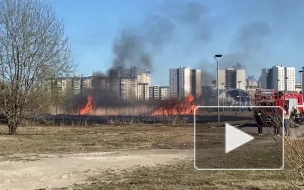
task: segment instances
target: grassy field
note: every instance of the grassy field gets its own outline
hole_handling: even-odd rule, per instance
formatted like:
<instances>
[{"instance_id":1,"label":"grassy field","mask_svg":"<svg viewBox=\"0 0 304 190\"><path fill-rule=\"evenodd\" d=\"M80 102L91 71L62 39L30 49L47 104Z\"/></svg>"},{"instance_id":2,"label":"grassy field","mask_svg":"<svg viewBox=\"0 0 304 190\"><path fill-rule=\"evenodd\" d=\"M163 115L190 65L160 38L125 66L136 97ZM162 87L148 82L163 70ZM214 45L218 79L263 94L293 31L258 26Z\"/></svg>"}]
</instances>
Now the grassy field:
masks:
<instances>
[{"instance_id":1,"label":"grassy field","mask_svg":"<svg viewBox=\"0 0 304 190\"><path fill-rule=\"evenodd\" d=\"M5 135L7 132L7 126L0 126L0 151L3 156L18 153L64 153L93 152L112 151L126 149L143 149L147 150L158 149L193 149L193 125L173 126L152 125L122 126L76 127L28 127L18 128L18 136L11 136ZM177 163L163 166L151 167L136 167L119 172L110 170L88 179L88 183L81 185L75 185L73 189L169 189L256 189L294 189L290 182L290 177L294 178L288 169L281 171L233 171L229 172L205 171L196 171L193 166L193 159L178 161ZM201 125L206 133L210 133L209 138L214 139L213 135L218 135L218 129L208 127L211 123L207 125Z\"/></svg>"},{"instance_id":2,"label":"grassy field","mask_svg":"<svg viewBox=\"0 0 304 190\"><path fill-rule=\"evenodd\" d=\"M194 170L192 160L184 161L172 165L153 167L144 167L136 168L131 171L124 171L120 173L109 171L97 177L90 178L91 184L87 184L75 186L75 189L97 190L102 189L144 189L148 190L157 189L222 189L238 189L258 190L263 189L267 190L288 189L294 189L292 185L287 182L288 171L212 171L200 171Z\"/></svg>"},{"instance_id":3,"label":"grassy field","mask_svg":"<svg viewBox=\"0 0 304 190\"><path fill-rule=\"evenodd\" d=\"M86 152L107 151L111 151L123 149L153 149L157 148L172 149L174 148L181 149L193 148L193 127L192 125L168 127L168 126L148 126L116 126L82 127L28 127L18 128L18 136L11 136L5 135L7 132L7 127L3 126L0 127L0 144L1 142L0 151L2 154L25 153L69 153Z\"/></svg>"},{"instance_id":4,"label":"grassy field","mask_svg":"<svg viewBox=\"0 0 304 190\"><path fill-rule=\"evenodd\" d=\"M110 151L122 149L155 149L159 148L168 149L192 149L194 145L193 142L193 124L188 124L186 125L174 125L170 126L166 125L126 125L86 127L79 127L59 126L49 127L45 126L41 127L22 127L18 128L18 135L14 136L7 135L8 131L7 126L0 126L0 144L1 142L0 151L2 154L25 153L72 153L83 152L106 151ZM217 123L208 123L200 126L217 126ZM236 123L243 123L248 121L240 121L236 122L231 122L231 124ZM224 125L224 123L219 124Z\"/></svg>"}]
</instances>

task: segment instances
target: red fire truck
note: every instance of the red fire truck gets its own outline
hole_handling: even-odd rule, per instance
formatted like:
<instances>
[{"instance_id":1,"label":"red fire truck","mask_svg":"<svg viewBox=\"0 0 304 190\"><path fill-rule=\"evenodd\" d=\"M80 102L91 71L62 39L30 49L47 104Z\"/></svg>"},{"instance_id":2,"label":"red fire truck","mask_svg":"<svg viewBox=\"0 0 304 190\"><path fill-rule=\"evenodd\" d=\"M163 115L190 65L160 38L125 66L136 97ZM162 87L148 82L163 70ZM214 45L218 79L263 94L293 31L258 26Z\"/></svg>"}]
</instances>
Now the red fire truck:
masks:
<instances>
[{"instance_id":1,"label":"red fire truck","mask_svg":"<svg viewBox=\"0 0 304 190\"><path fill-rule=\"evenodd\" d=\"M279 106L283 108L284 110L285 105L287 105L290 112L294 108L298 108L301 113L303 113L303 108L304 104L303 99L303 93L277 91L269 89L257 89L254 95L253 100L253 105L256 106ZM271 125L274 123L274 115L278 115L281 116L277 119L281 121L283 113L282 109L266 108L254 108L254 117L256 117L257 112L261 112L263 117L263 121Z\"/></svg>"}]
</instances>

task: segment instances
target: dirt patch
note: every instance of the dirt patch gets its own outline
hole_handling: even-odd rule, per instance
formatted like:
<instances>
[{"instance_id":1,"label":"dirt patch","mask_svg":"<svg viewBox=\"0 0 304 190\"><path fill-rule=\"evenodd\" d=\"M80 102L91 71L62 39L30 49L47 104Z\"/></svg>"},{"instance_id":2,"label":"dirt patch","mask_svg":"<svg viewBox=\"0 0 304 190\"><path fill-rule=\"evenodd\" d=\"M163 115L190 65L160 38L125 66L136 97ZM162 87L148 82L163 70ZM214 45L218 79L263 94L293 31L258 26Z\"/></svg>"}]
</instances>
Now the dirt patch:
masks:
<instances>
[{"instance_id":1,"label":"dirt patch","mask_svg":"<svg viewBox=\"0 0 304 190\"><path fill-rule=\"evenodd\" d=\"M161 164L170 164L173 162L193 156L193 150L138 150L136 151L102 152L92 153L67 154L59 155L50 154L46 155L19 155L15 156L25 159L30 159L37 158L37 160L28 161L24 160L16 161L9 160L0 162L0 189L28 189L51 188L58 188L67 187L76 183L82 183L90 177L98 174L103 171L108 170L112 171L133 170L137 167L142 166L155 166Z\"/></svg>"}]
</instances>

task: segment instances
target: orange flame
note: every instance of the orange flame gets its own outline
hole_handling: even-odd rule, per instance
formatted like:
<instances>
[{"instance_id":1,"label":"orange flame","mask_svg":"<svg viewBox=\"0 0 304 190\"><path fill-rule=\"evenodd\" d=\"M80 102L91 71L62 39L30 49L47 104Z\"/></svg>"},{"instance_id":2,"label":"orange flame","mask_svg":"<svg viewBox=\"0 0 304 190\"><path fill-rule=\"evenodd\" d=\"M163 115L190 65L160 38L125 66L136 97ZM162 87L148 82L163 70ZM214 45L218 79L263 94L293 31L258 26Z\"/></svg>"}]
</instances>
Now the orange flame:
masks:
<instances>
[{"instance_id":1,"label":"orange flame","mask_svg":"<svg viewBox=\"0 0 304 190\"><path fill-rule=\"evenodd\" d=\"M79 114L81 115L85 115L89 113L94 110L93 97L89 96L87 98L87 103L85 107L79 110Z\"/></svg>"},{"instance_id":2,"label":"orange flame","mask_svg":"<svg viewBox=\"0 0 304 190\"><path fill-rule=\"evenodd\" d=\"M179 100L174 102L171 100L167 100L169 101L163 104L168 104L168 106L164 105L159 108L155 111L154 111L152 115L156 116L159 115L190 115L194 113L194 109L195 109L197 105L194 104L194 99L196 98L192 95L188 95L184 100L180 102ZM171 103L169 102L172 101Z\"/></svg>"}]
</instances>

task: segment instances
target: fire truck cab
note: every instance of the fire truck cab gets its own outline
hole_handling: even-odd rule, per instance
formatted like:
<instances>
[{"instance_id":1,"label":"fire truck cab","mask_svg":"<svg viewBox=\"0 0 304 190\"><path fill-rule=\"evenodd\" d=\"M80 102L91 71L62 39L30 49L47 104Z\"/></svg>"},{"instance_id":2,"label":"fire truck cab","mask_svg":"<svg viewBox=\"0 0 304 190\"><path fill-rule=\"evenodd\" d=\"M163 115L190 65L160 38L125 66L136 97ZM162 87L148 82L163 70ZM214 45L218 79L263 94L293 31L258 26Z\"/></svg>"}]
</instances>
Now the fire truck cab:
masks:
<instances>
[{"instance_id":1,"label":"fire truck cab","mask_svg":"<svg viewBox=\"0 0 304 190\"><path fill-rule=\"evenodd\" d=\"M298 108L302 116L303 112L303 108L304 104L303 95L302 93L277 91L270 89L257 89L255 95L254 93L254 98L253 102L254 106L279 106L283 108L284 110L285 105L287 105L290 113L293 109L294 108ZM260 108L256 108L254 112L255 114L259 111L260 111L265 113L264 120L266 122L273 122L272 116L274 115L273 110L275 109ZM282 117L282 109L278 109L279 113Z\"/></svg>"}]
</instances>

